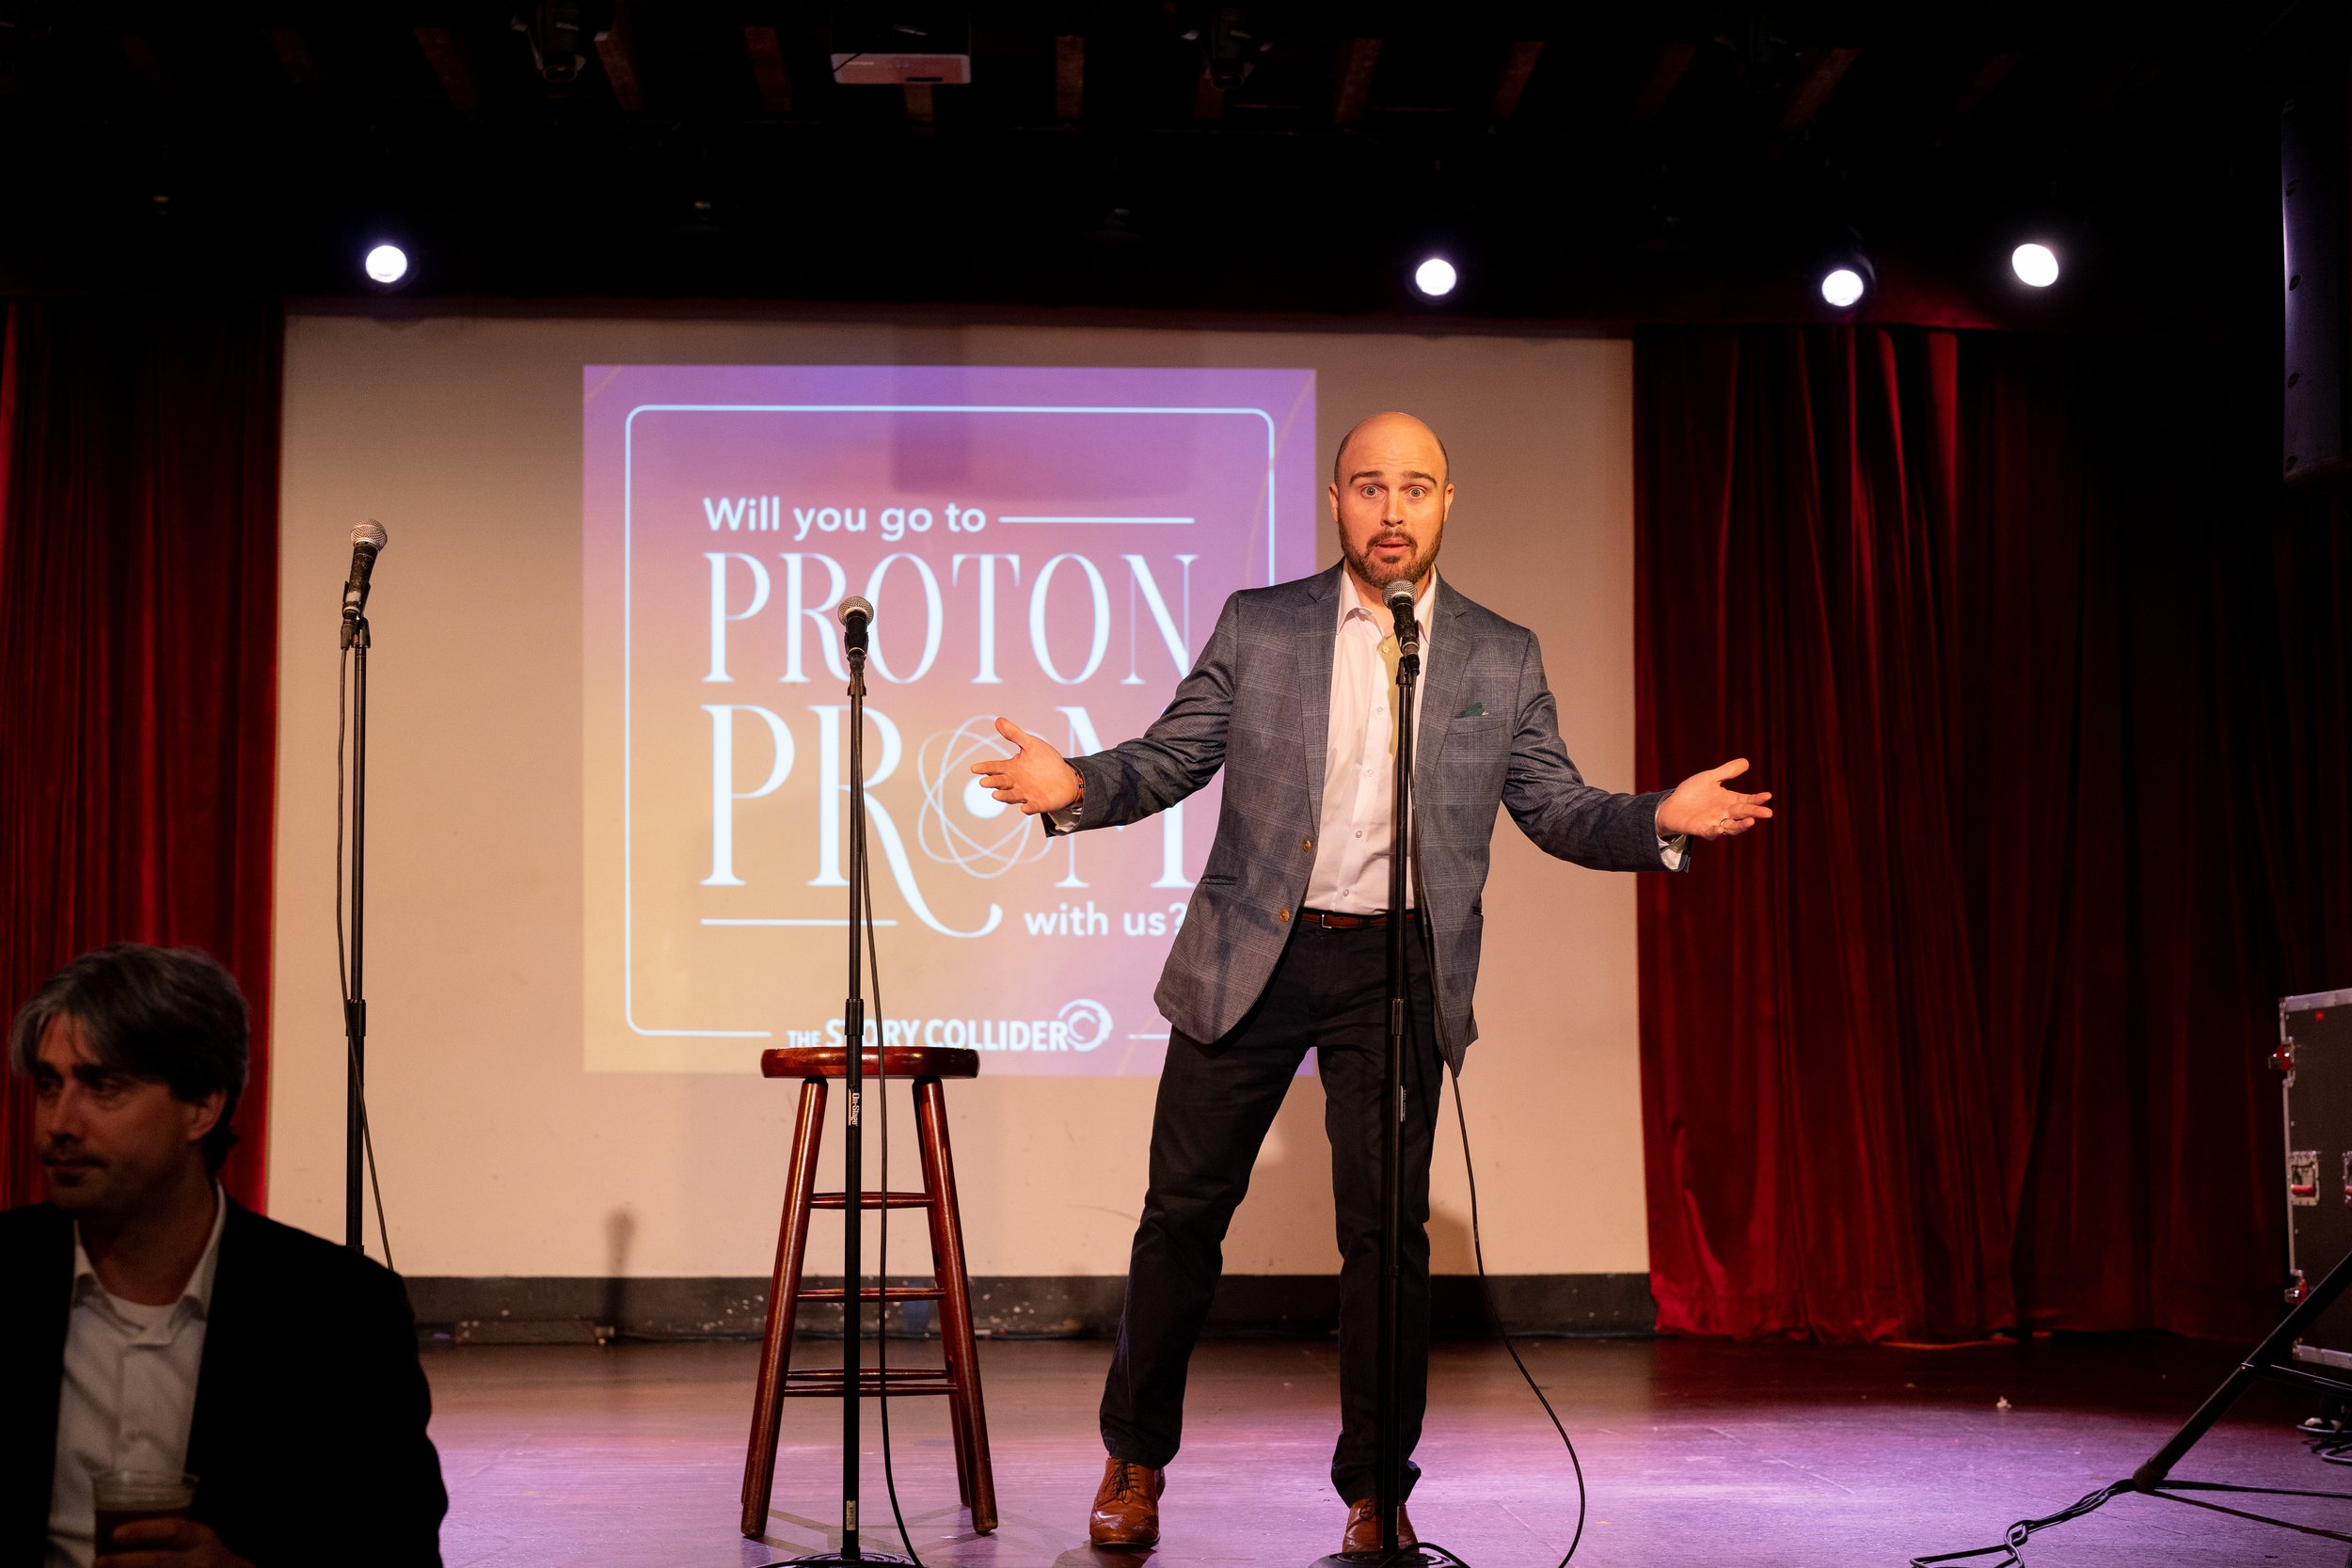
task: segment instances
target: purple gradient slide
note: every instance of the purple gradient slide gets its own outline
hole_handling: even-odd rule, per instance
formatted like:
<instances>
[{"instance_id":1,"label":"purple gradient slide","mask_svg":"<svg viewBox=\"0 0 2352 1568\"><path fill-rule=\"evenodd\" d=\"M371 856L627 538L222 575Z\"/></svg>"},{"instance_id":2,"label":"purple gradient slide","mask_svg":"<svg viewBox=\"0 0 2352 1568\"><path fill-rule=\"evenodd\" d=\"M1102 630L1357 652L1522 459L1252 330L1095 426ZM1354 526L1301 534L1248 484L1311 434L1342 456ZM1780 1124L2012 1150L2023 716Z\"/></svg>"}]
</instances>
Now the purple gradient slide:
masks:
<instances>
[{"instance_id":1,"label":"purple gradient slide","mask_svg":"<svg viewBox=\"0 0 2352 1568\"><path fill-rule=\"evenodd\" d=\"M1003 715L1070 753L1118 742L1148 726L1190 665L1228 594L1312 571L1322 506L1311 372L1296 370L592 366L584 373L588 1057L598 1068L741 1069L766 1045L838 1042L846 946L846 675L833 608L849 594L875 603L866 758L872 868L889 1041L979 1048L991 1072L1154 1072L1168 1032L1149 998L1215 824L1217 784L1149 824L1057 840L976 786L968 765L1008 750L992 726Z\"/></svg>"}]
</instances>

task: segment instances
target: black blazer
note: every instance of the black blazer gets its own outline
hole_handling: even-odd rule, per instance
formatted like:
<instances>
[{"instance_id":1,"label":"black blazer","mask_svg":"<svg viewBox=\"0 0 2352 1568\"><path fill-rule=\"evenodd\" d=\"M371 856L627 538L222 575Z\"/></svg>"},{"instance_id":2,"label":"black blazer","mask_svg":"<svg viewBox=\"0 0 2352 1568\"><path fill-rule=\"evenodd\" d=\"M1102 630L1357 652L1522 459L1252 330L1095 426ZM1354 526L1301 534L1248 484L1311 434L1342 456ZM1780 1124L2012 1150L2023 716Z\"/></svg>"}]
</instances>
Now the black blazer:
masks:
<instances>
[{"instance_id":1,"label":"black blazer","mask_svg":"<svg viewBox=\"0 0 2352 1568\"><path fill-rule=\"evenodd\" d=\"M185 1465L199 1481L193 1516L259 1568L332 1561L391 1568L439 1568L438 1530L447 1504L437 1453L427 1434L430 1396L418 1356L412 1313L399 1276L357 1254L230 1203L221 1237ZM72 1228L68 1215L45 1203L0 1212L0 1563L37 1563L44 1558L65 1339L72 1304Z\"/></svg>"}]
</instances>

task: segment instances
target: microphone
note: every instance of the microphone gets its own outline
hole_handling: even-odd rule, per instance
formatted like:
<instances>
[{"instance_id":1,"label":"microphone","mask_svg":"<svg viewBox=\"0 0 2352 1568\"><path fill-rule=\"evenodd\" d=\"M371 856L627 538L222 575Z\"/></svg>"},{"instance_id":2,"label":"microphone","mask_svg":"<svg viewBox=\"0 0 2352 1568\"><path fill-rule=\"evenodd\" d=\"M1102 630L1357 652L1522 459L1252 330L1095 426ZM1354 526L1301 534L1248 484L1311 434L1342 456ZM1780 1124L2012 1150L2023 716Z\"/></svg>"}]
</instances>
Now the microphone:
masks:
<instances>
[{"instance_id":1,"label":"microphone","mask_svg":"<svg viewBox=\"0 0 2352 1568\"><path fill-rule=\"evenodd\" d=\"M862 658L867 651L867 631L875 614L872 603L863 596L853 595L843 600L836 608L836 617L844 630L845 645L852 658Z\"/></svg>"},{"instance_id":2,"label":"microphone","mask_svg":"<svg viewBox=\"0 0 2352 1568\"><path fill-rule=\"evenodd\" d=\"M1402 656L1417 655L1420 647L1421 635L1415 610L1416 597L1414 585L1405 578L1391 583L1384 591L1384 600L1392 612L1395 638Z\"/></svg>"},{"instance_id":3,"label":"microphone","mask_svg":"<svg viewBox=\"0 0 2352 1568\"><path fill-rule=\"evenodd\" d=\"M353 555L350 574L344 588L342 610L343 648L351 646L369 594L373 566L378 555L388 543L388 532L380 523L371 519L355 524L350 534Z\"/></svg>"}]
</instances>

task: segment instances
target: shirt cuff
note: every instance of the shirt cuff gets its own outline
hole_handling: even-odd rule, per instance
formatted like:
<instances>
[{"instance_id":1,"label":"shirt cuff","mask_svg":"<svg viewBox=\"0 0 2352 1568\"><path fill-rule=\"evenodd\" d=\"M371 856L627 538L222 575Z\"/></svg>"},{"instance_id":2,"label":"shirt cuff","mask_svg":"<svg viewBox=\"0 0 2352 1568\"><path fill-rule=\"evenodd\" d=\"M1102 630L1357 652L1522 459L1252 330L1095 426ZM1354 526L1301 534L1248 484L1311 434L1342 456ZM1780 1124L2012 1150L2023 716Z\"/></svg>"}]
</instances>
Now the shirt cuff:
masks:
<instances>
[{"instance_id":1,"label":"shirt cuff","mask_svg":"<svg viewBox=\"0 0 2352 1568\"><path fill-rule=\"evenodd\" d=\"M1688 850L1688 834L1679 834L1669 837L1658 832L1657 813L1653 814L1653 831L1662 864L1670 871L1678 872L1683 869ZM1662 812L1662 800L1658 811Z\"/></svg>"},{"instance_id":2,"label":"shirt cuff","mask_svg":"<svg viewBox=\"0 0 2352 1568\"><path fill-rule=\"evenodd\" d=\"M1077 831L1085 803L1083 793L1077 800L1061 809L1045 813L1045 818L1057 833L1069 833Z\"/></svg>"}]
</instances>

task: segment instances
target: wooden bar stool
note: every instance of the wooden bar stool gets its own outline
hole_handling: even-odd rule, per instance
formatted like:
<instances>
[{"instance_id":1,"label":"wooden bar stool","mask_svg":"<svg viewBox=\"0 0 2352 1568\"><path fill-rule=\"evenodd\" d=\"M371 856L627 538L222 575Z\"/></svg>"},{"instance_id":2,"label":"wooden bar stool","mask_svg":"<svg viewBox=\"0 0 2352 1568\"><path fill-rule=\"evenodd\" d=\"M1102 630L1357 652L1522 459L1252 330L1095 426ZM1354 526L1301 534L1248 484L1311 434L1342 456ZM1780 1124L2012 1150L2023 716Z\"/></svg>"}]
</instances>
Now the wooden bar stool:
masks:
<instances>
[{"instance_id":1,"label":"wooden bar stool","mask_svg":"<svg viewBox=\"0 0 2352 1568\"><path fill-rule=\"evenodd\" d=\"M921 1192L866 1192L862 1202L868 1208L925 1209L934 1266L931 1287L862 1287L861 1302L937 1301L939 1307L945 1366L887 1369L889 1394L946 1396L961 1497L980 1534L994 1530L997 1513L942 1080L977 1076L978 1053L964 1048L891 1047L880 1065L874 1049L864 1052L860 1069L869 1084L881 1064L891 1081L911 1084L923 1182ZM801 1280L812 1209L844 1210L846 1194L813 1191L829 1080L847 1074L846 1047L769 1049L760 1059L764 1077L803 1081L762 1348L742 1491L741 1534L749 1538L764 1534L778 1449L783 1400L787 1397L842 1397L843 1369L789 1367L797 1307L802 1301L844 1301L845 1290L803 1290ZM882 1387L875 1368L859 1369L860 1392L871 1398Z\"/></svg>"}]
</instances>

